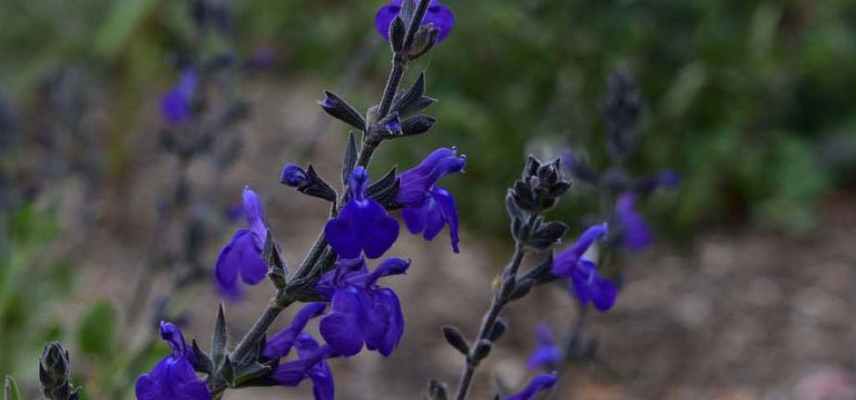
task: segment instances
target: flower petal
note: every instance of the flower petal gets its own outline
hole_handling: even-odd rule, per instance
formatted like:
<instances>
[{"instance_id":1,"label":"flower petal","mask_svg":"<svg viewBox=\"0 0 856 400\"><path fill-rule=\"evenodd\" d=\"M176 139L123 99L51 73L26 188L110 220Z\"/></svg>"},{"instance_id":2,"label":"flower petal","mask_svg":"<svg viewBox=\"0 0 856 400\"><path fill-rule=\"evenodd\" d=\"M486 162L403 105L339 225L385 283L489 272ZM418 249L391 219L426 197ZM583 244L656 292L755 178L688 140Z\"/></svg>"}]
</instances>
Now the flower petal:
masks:
<instances>
[{"instance_id":1,"label":"flower petal","mask_svg":"<svg viewBox=\"0 0 856 400\"><path fill-rule=\"evenodd\" d=\"M387 5L380 8L377 13L375 19L375 26L377 31L385 40L389 41L389 32L390 26L394 18L399 14L401 7L397 5Z\"/></svg>"},{"instance_id":2,"label":"flower petal","mask_svg":"<svg viewBox=\"0 0 856 400\"><path fill-rule=\"evenodd\" d=\"M514 395L507 397L506 400L530 400L538 393L548 389L555 385L557 379L554 374L545 374L537 376L520 392Z\"/></svg>"},{"instance_id":3,"label":"flower petal","mask_svg":"<svg viewBox=\"0 0 856 400\"><path fill-rule=\"evenodd\" d=\"M452 249L456 253L460 253L459 246L460 239L459 236L459 221L455 201L451 194L443 188L436 187L430 192L438 205L442 214L443 218L448 225Z\"/></svg>"},{"instance_id":4,"label":"flower petal","mask_svg":"<svg viewBox=\"0 0 856 400\"><path fill-rule=\"evenodd\" d=\"M215 275L217 286L221 294L229 298L235 299L240 296L241 292L237 282L239 273L241 267L240 258L237 254L236 243L243 236L249 235L249 231L242 229L236 231L229 243L222 249L218 257L215 267Z\"/></svg>"},{"instance_id":5,"label":"flower petal","mask_svg":"<svg viewBox=\"0 0 856 400\"><path fill-rule=\"evenodd\" d=\"M354 229L355 217L357 206L355 201L351 200L343 209L337 218L329 220L325 227L325 235L326 239L339 256L343 258L355 258L359 256L362 250L360 240L356 235Z\"/></svg>"},{"instance_id":6,"label":"flower petal","mask_svg":"<svg viewBox=\"0 0 856 400\"><path fill-rule=\"evenodd\" d=\"M253 233L256 244L260 251L264 246L267 234L267 228L264 221L264 214L261 202L257 194L247 186L244 189L242 194L244 211L250 230Z\"/></svg>"},{"instance_id":7,"label":"flower petal","mask_svg":"<svg viewBox=\"0 0 856 400\"><path fill-rule=\"evenodd\" d=\"M316 302L307 304L303 307L292 320L288 327L283 329L266 341L263 355L268 359L277 359L285 356L289 353L297 338L311 319L320 315L326 307L325 303Z\"/></svg>"},{"instance_id":8,"label":"flower petal","mask_svg":"<svg viewBox=\"0 0 856 400\"><path fill-rule=\"evenodd\" d=\"M320 325L320 333L327 343L339 354L346 356L351 356L357 354L363 346L364 338L361 323L363 311L359 292L354 288L336 290L332 303L333 312L322 319Z\"/></svg>"},{"instance_id":9,"label":"flower petal","mask_svg":"<svg viewBox=\"0 0 856 400\"><path fill-rule=\"evenodd\" d=\"M443 217L443 214L437 203L432 197L426 202L426 206L424 209L426 220L426 225L423 234L424 239L430 241L434 239L442 230L445 225L445 221Z\"/></svg>"},{"instance_id":10,"label":"flower petal","mask_svg":"<svg viewBox=\"0 0 856 400\"><path fill-rule=\"evenodd\" d=\"M423 25L430 23L434 25L438 30L437 42L441 42L445 40L451 32L455 24L455 17L450 8L438 2L432 2L433 4L429 8L423 21Z\"/></svg>"},{"instance_id":11,"label":"flower petal","mask_svg":"<svg viewBox=\"0 0 856 400\"><path fill-rule=\"evenodd\" d=\"M356 226L357 237L360 239L361 243L367 257L371 259L378 258L384 254L397 240L399 233L399 227L398 222L387 214L383 207L373 200L366 200L364 205L359 210L358 224Z\"/></svg>"},{"instance_id":12,"label":"flower petal","mask_svg":"<svg viewBox=\"0 0 856 400\"><path fill-rule=\"evenodd\" d=\"M425 228L426 220L424 203L417 207L405 207L402 211L402 217L408 230L413 234L418 234L423 232Z\"/></svg>"},{"instance_id":13,"label":"flower petal","mask_svg":"<svg viewBox=\"0 0 856 400\"><path fill-rule=\"evenodd\" d=\"M618 200L616 204L616 214L621 224L623 236L623 243L628 249L637 251L648 247L652 242L652 235L650 229L642 216L636 211L635 206L636 196L631 193L624 193Z\"/></svg>"},{"instance_id":14,"label":"flower petal","mask_svg":"<svg viewBox=\"0 0 856 400\"><path fill-rule=\"evenodd\" d=\"M403 335L405 322L400 303L398 298L393 290L389 289L381 289L376 294L376 301L384 305L388 312L388 325L382 342L378 350L383 356L388 356L394 351Z\"/></svg>"}]
</instances>

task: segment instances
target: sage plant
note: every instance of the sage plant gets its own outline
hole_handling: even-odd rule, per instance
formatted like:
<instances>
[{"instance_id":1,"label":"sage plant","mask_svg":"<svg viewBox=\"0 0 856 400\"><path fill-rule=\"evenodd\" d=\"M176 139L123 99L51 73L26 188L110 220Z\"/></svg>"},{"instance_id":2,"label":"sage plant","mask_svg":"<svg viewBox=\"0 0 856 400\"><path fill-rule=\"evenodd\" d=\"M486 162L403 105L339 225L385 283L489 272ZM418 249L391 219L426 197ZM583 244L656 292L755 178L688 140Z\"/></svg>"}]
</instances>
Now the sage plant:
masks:
<instances>
[{"instance_id":1,"label":"sage plant","mask_svg":"<svg viewBox=\"0 0 856 400\"><path fill-rule=\"evenodd\" d=\"M274 236L274 229L267 224L259 194L247 187L243 191L243 213L247 223L223 246L214 269L216 285L224 298L235 299L268 279L276 290L250 329L232 346L226 327L224 306L219 309L209 351L205 352L196 340L187 341L178 325L167 320L160 323L160 337L169 344L172 352L136 380L136 396L148 400L174 399L203 400L220 398L226 391L258 386L292 387L310 381L316 400L334 399L335 386L329 363L372 350L386 357L395 351L405 331L404 307L395 291L383 285L386 280L405 274L417 261L389 255L402 232L395 215L399 212L409 233L434 241L447 227L451 252L460 252L459 221L453 194L438 185L444 177L463 172L467 159L453 147L442 147L426 155L422 162L402 172L394 169L373 180L367 170L373 156L384 142L428 133L437 121L421 112L436 100L425 95L425 75L420 73L409 88L401 88L409 63L428 53L448 37L455 23L453 11L437 0L393 0L379 9L374 19L377 30L390 44L392 59L388 79L377 104L362 113L338 94L327 91L319 104L326 113L354 129L347 137L341 172L341 189L317 173L313 166L286 162L277 178L285 186L329 204L329 218L299 265L289 269ZM618 281L604 274L602 248L615 239L616 226L627 246L649 243L651 237L634 207L636 199L664 182L640 181L628 186L610 185L611 194L620 188L614 210L586 229L571 244L552 255L570 227L547 216L571 187L560 159L543 161L531 156L524 163L521 177L510 186L505 201L515 246L496 286L478 333L469 341L457 327L443 327L446 341L463 355L461 376L454 398L467 400L477 370L509 327L501 317L507 306L551 282L563 283L582 309L590 305L603 312L614 306L619 290ZM543 327L539 336L540 347L529 363L530 367L548 369L515 392L495 395L500 400L529 400L556 387L564 351ZM617 90L616 106L607 106L612 152L622 159L630 143L625 135L635 122L635 112L625 107L627 91ZM171 122L182 123L193 108L188 99L198 82L188 70L164 100L164 116ZM290 323L277 333L269 330L282 311L296 303L304 303ZM430 400L449 399L448 385L431 380L427 395ZM566 156L565 162L576 175L587 174L586 179L600 181L592 170ZM317 320L320 339L305 332L305 327Z\"/></svg>"},{"instance_id":2,"label":"sage plant","mask_svg":"<svg viewBox=\"0 0 856 400\"><path fill-rule=\"evenodd\" d=\"M454 249L458 249L457 215L451 193L435 185L444 175L462 171L465 160L453 149L441 149L428 156L424 162L400 175L394 170L372 182L366 170L374 153L383 142L426 133L436 123L434 118L418 113L435 101L424 95L425 81L421 75L409 89L399 90L408 65L446 38L454 22L451 11L438 2L405 0L390 3L379 11L375 23L391 44L393 55L391 72L379 103L363 115L338 95L328 92L319 104L326 113L360 131L361 141L354 132L350 133L342 170L343 189L341 195L309 165L305 168L287 162L280 176L282 184L330 203L330 218L302 263L290 272L264 218L257 193L248 188L244 190L244 209L249 227L236 232L229 244L224 247L215 267L218 287L225 296L239 296L238 278L250 287L259 284L266 275L277 289L253 327L230 349L221 306L209 354L194 342L188 345L178 327L168 322L161 323L161 335L174 351L136 382L138 399L202 399L219 398L223 392L250 386L293 386L308 378L313 382L316 399L333 399L334 387L327 360L356 355L364 348L386 356L393 352L405 330L400 301L394 291L380 285L380 279L405 273L411 261L390 256L371 269L366 259L381 259L399 238L399 224L389 213L402 209L410 231L431 240L448 225ZM286 329L269 337L269 328L282 311L296 302L309 302ZM304 325L318 317L324 345L302 331ZM181 117L185 109L179 106L171 116ZM184 89L179 85L172 96L180 98ZM297 357L289 359L292 347L297 349ZM203 381L196 373L208 375Z\"/></svg>"}]
</instances>

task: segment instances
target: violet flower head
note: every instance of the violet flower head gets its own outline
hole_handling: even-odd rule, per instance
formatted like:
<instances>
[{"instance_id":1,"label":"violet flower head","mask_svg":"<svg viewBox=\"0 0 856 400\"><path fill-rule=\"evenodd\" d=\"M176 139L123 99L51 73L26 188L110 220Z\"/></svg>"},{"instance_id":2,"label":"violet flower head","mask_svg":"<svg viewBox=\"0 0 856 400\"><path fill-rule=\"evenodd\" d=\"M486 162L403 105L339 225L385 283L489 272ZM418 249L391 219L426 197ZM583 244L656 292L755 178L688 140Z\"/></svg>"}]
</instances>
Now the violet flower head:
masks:
<instances>
[{"instance_id":1,"label":"violet flower head","mask_svg":"<svg viewBox=\"0 0 856 400\"><path fill-rule=\"evenodd\" d=\"M349 187L350 199L337 217L329 220L325 227L325 237L340 258L359 258L364 252L366 257L373 259L380 257L391 247L398 238L399 230L398 222L387 214L386 210L377 202L366 195L366 191L368 180L368 173L364 167L359 166L354 169L349 180Z\"/></svg>"},{"instance_id":2,"label":"violet flower head","mask_svg":"<svg viewBox=\"0 0 856 400\"><path fill-rule=\"evenodd\" d=\"M624 246L630 250L637 251L641 250L649 246L653 242L651 232L645 220L638 212L635 208L637 196L632 193L624 193L619 198L616 204L616 216L621 226L622 234L622 242Z\"/></svg>"},{"instance_id":3,"label":"violet flower head","mask_svg":"<svg viewBox=\"0 0 856 400\"><path fill-rule=\"evenodd\" d=\"M297 386L307 377L313 382L313 391L315 400L333 400L335 396L333 375L325 360L333 356L333 350L328 346L320 346L316 340L304 332L297 337L295 345L299 356L299 360L279 364L272 373L272 378L277 384L290 387Z\"/></svg>"},{"instance_id":4,"label":"violet flower head","mask_svg":"<svg viewBox=\"0 0 856 400\"><path fill-rule=\"evenodd\" d=\"M441 42L447 38L455 24L455 17L451 9L437 0L431 0L425 16L422 22L422 26L430 24L438 30L437 43ZM395 17L399 15L402 7L402 0L391 0L388 4L381 7L376 14L375 25L378 32L385 40L389 41L389 36L390 26Z\"/></svg>"},{"instance_id":5,"label":"violet flower head","mask_svg":"<svg viewBox=\"0 0 856 400\"><path fill-rule=\"evenodd\" d=\"M268 230L265 224L262 206L257 194L248 187L243 190L243 210L248 224L247 228L237 230L228 244L221 250L215 266L215 278L220 293L226 297L234 300L240 297L242 292L239 286L238 277L246 284L255 285L261 282L267 276L268 268L262 256Z\"/></svg>"},{"instance_id":6,"label":"violet flower head","mask_svg":"<svg viewBox=\"0 0 856 400\"><path fill-rule=\"evenodd\" d=\"M162 339L168 342L173 352L159 362L150 372L142 375L137 379L135 391L137 399L142 400L210 400L212 396L207 387L206 383L197 376L189 358L191 350L186 344L181 331L176 325L166 322L161 322L160 330Z\"/></svg>"},{"instance_id":7,"label":"violet flower head","mask_svg":"<svg viewBox=\"0 0 856 400\"><path fill-rule=\"evenodd\" d=\"M527 365L530 370L543 369L551 371L555 370L561 363L563 357L562 350L558 345L552 332L546 324L542 323L536 327L536 348L529 359Z\"/></svg>"},{"instance_id":8,"label":"violet flower head","mask_svg":"<svg viewBox=\"0 0 856 400\"><path fill-rule=\"evenodd\" d=\"M176 124L183 122L191 116L191 110L192 100L198 84L198 77L196 71L191 68L182 70L178 83L161 98L161 110L163 118L169 123Z\"/></svg>"},{"instance_id":9,"label":"violet flower head","mask_svg":"<svg viewBox=\"0 0 856 400\"><path fill-rule=\"evenodd\" d=\"M287 327L281 330L266 341L262 354L266 359L273 360L287 356L297 340L310 320L321 315L326 307L326 303L315 302L304 305Z\"/></svg>"},{"instance_id":10,"label":"violet flower head","mask_svg":"<svg viewBox=\"0 0 856 400\"><path fill-rule=\"evenodd\" d=\"M529 400L535 397L539 393L553 387L557 381L557 377L553 374L543 374L534 377L526 387L521 391L513 395L506 397L505 400Z\"/></svg>"},{"instance_id":11,"label":"violet flower head","mask_svg":"<svg viewBox=\"0 0 856 400\"><path fill-rule=\"evenodd\" d=\"M614 283L600 274L597 270L597 264L583 256L588 249L598 240L607 234L607 224L601 224L589 228L581 235L575 243L557 255L553 263L552 272L555 276L569 279L570 283L569 291L576 296L582 305L592 302L599 311L607 311L613 306L617 295L617 288Z\"/></svg>"},{"instance_id":12,"label":"violet flower head","mask_svg":"<svg viewBox=\"0 0 856 400\"><path fill-rule=\"evenodd\" d=\"M410 265L409 261L397 258L389 258L372 271L368 271L364 260L340 260L335 270L326 274L318 284L316 288L319 293L332 301L332 312L323 318L320 324L320 332L324 339L340 356L353 356L360 352L364 345L370 350L375 350L384 356L389 356L397 346L403 334L405 322L398 297L392 289L379 286L376 282L383 277L393 275L404 274Z\"/></svg>"},{"instance_id":13,"label":"violet flower head","mask_svg":"<svg viewBox=\"0 0 856 400\"><path fill-rule=\"evenodd\" d=\"M297 165L292 163L288 163L283 166L280 178L280 182L285 185L291 187L299 187L305 184L308 179L306 171Z\"/></svg>"},{"instance_id":14,"label":"violet flower head","mask_svg":"<svg viewBox=\"0 0 856 400\"><path fill-rule=\"evenodd\" d=\"M395 200L403 207L402 216L409 231L414 234L422 234L426 240L433 240L448 224L451 241L451 245L454 252L459 253L458 216L454 199L448 191L436 185L437 181L444 176L463 171L466 163L466 157L458 155L455 148L439 148L428 155L419 165L403 172L400 176L400 188Z\"/></svg>"}]
</instances>

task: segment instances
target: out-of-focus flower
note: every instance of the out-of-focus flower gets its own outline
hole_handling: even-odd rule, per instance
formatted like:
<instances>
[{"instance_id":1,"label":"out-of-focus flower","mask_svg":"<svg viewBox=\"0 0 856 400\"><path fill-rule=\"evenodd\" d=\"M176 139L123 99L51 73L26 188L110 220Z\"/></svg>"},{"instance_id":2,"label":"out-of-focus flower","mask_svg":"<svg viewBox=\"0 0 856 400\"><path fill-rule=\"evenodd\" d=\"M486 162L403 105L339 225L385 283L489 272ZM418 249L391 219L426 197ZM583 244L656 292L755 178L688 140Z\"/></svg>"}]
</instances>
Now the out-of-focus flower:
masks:
<instances>
[{"instance_id":1,"label":"out-of-focus flower","mask_svg":"<svg viewBox=\"0 0 856 400\"><path fill-rule=\"evenodd\" d=\"M638 212L635 208L637 196L633 193L624 193L619 198L616 204L616 216L620 225L622 236L622 243L628 249L636 251L641 250L649 246L652 242L652 234L645 220Z\"/></svg>"},{"instance_id":2,"label":"out-of-focus flower","mask_svg":"<svg viewBox=\"0 0 856 400\"><path fill-rule=\"evenodd\" d=\"M197 88L198 82L198 76L195 70L191 68L182 70L178 83L165 94L161 100L161 110L163 118L168 122L173 124L177 124L187 120L190 116L193 97Z\"/></svg>"},{"instance_id":3,"label":"out-of-focus flower","mask_svg":"<svg viewBox=\"0 0 856 400\"><path fill-rule=\"evenodd\" d=\"M451 9L437 0L432 0L422 22L423 26L431 24L438 32L436 41L439 43L446 39L455 25L455 17ZM381 7L376 14L375 25L378 32L385 40L389 40L389 34L390 26L395 17L399 15L402 5L402 0L392 0L388 4Z\"/></svg>"},{"instance_id":4,"label":"out-of-focus flower","mask_svg":"<svg viewBox=\"0 0 856 400\"><path fill-rule=\"evenodd\" d=\"M558 346L551 330L546 324L542 323L536 327L536 348L530 357L527 363L529 370L544 369L548 371L553 371L561 364L563 355L562 349Z\"/></svg>"},{"instance_id":5,"label":"out-of-focus flower","mask_svg":"<svg viewBox=\"0 0 856 400\"><path fill-rule=\"evenodd\" d=\"M418 165L400 174L400 188L395 201L403 206L402 216L409 231L414 234L422 234L426 240L433 240L442 230L448 224L453 252L459 252L458 216L454 199L448 191L436 185L437 181L444 176L462 171L466 163L466 157L458 155L455 148L439 148L431 153Z\"/></svg>"},{"instance_id":6,"label":"out-of-focus flower","mask_svg":"<svg viewBox=\"0 0 856 400\"><path fill-rule=\"evenodd\" d=\"M529 400L539 393L553 387L557 381L557 377L553 374L543 374L534 377L526 387L521 391L505 398L505 400Z\"/></svg>"},{"instance_id":7,"label":"out-of-focus flower","mask_svg":"<svg viewBox=\"0 0 856 400\"><path fill-rule=\"evenodd\" d=\"M326 342L340 355L351 356L359 353L364 344L370 350L375 350L385 356L389 356L398 344L403 333L405 322L398 297L392 289L379 286L376 282L382 277L405 273L409 266L409 261L397 258L389 258L382 263L374 270L369 272L363 259L351 260L340 260L335 270L326 274L318 284L316 289L324 297L332 301L332 312L323 318L320 324L320 331Z\"/></svg>"},{"instance_id":8,"label":"out-of-focus flower","mask_svg":"<svg viewBox=\"0 0 856 400\"><path fill-rule=\"evenodd\" d=\"M239 275L246 284L255 285L262 281L268 272L268 267L262 257L262 253L266 239L268 230L265 224L262 206L257 194L248 187L243 190L243 209L248 224L248 228L237 230L230 241L221 251L215 266L216 283L221 293L228 298L235 299L240 298L241 292L238 281Z\"/></svg>"},{"instance_id":9,"label":"out-of-focus flower","mask_svg":"<svg viewBox=\"0 0 856 400\"><path fill-rule=\"evenodd\" d=\"M365 168L359 166L354 169L349 180L349 188L350 198L348 202L336 218L329 220L325 227L326 238L340 258L359 258L363 252L366 257L374 259L383 255L394 243L398 237L399 231L398 222L387 214L386 210L374 200L366 196L368 174Z\"/></svg>"},{"instance_id":10,"label":"out-of-focus flower","mask_svg":"<svg viewBox=\"0 0 856 400\"><path fill-rule=\"evenodd\" d=\"M272 373L272 379L278 384L285 386L296 386L307 377L313 382L313 391L315 400L334 400L334 382L332 373L325 360L335 355L330 346L320 346L317 341L308 334L302 333L297 337L295 345L299 356L299 360L279 364Z\"/></svg>"},{"instance_id":11,"label":"out-of-focus flower","mask_svg":"<svg viewBox=\"0 0 856 400\"><path fill-rule=\"evenodd\" d=\"M141 375L136 381L136 395L138 400L207 400L213 398L205 382L197 376L189 358L191 350L187 346L179 328L172 323L162 322L160 329L162 339L168 342L173 352L159 362L149 373Z\"/></svg>"},{"instance_id":12,"label":"out-of-focus flower","mask_svg":"<svg viewBox=\"0 0 856 400\"><path fill-rule=\"evenodd\" d=\"M595 241L606 235L607 231L607 224L601 224L589 228L581 235L575 243L557 255L552 266L552 273L558 277L570 279L569 291L584 305L592 302L599 311L607 311L613 306L617 293L617 287L613 282L599 274L596 264L583 256Z\"/></svg>"}]
</instances>

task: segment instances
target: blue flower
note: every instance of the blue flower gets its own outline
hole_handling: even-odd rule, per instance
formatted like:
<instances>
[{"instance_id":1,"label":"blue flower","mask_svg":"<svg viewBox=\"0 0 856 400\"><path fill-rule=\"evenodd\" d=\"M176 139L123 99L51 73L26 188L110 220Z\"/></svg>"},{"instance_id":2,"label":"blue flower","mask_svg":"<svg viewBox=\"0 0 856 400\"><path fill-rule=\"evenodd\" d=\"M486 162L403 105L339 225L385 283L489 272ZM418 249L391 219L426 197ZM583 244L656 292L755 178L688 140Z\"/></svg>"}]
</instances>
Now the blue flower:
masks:
<instances>
[{"instance_id":1,"label":"blue flower","mask_svg":"<svg viewBox=\"0 0 856 400\"><path fill-rule=\"evenodd\" d=\"M266 276L268 268L262 257L262 253L268 231L264 221L264 215L261 203L255 192L248 187L243 190L243 209L249 228L237 230L228 244L222 249L216 262L215 271L216 282L221 294L230 299L240 298L241 292L238 281L239 275L246 284L255 285L262 281Z\"/></svg>"},{"instance_id":2,"label":"blue flower","mask_svg":"<svg viewBox=\"0 0 856 400\"><path fill-rule=\"evenodd\" d=\"M207 400L213 398L205 382L197 376L189 358L191 350L187 346L181 331L176 325L166 322L161 322L160 331L162 339L168 342L173 352L159 362L149 373L141 375L136 381L136 397L140 400Z\"/></svg>"},{"instance_id":3,"label":"blue flower","mask_svg":"<svg viewBox=\"0 0 856 400\"><path fill-rule=\"evenodd\" d=\"M308 179L307 174L302 168L295 164L291 163L287 163L283 167L280 178L280 182L285 185L291 187L299 187L307 183Z\"/></svg>"},{"instance_id":4,"label":"blue flower","mask_svg":"<svg viewBox=\"0 0 856 400\"><path fill-rule=\"evenodd\" d=\"M637 251L648 247L652 242L652 234L647 224L642 216L636 211L635 206L637 196L633 193L624 193L619 198L616 204L615 212L622 231L622 242L625 247L631 250Z\"/></svg>"},{"instance_id":5,"label":"blue flower","mask_svg":"<svg viewBox=\"0 0 856 400\"><path fill-rule=\"evenodd\" d=\"M310 303L304 306L297 314L291 322L289 326L281 330L266 341L262 354L266 359L273 360L287 356L291 349L309 321L313 318L320 316L326 308L326 303Z\"/></svg>"},{"instance_id":6,"label":"blue flower","mask_svg":"<svg viewBox=\"0 0 856 400\"><path fill-rule=\"evenodd\" d=\"M374 259L383 255L394 243L398 237L399 231L399 226L397 221L388 215L386 211L380 204L366 196L368 173L361 165L354 169L349 180L350 199L337 217L328 221L325 227L325 238L340 258L357 258L364 252L366 257Z\"/></svg>"},{"instance_id":7,"label":"blue flower","mask_svg":"<svg viewBox=\"0 0 856 400\"><path fill-rule=\"evenodd\" d=\"M295 345L299 356L299 360L279 364L272 373L272 378L277 384L290 387L297 386L307 377L313 382L313 391L315 400L334 400L334 382L332 373L325 360L335 355L330 346L319 346L318 342L308 334L302 333L297 337Z\"/></svg>"},{"instance_id":8,"label":"blue flower","mask_svg":"<svg viewBox=\"0 0 856 400\"><path fill-rule=\"evenodd\" d=\"M530 370L543 369L550 371L554 370L561 364L563 357L562 349L558 346L550 329L547 325L542 323L537 326L536 331L536 349L530 357L527 364Z\"/></svg>"},{"instance_id":9,"label":"blue flower","mask_svg":"<svg viewBox=\"0 0 856 400\"><path fill-rule=\"evenodd\" d=\"M441 42L447 38L455 24L455 17L453 12L446 6L441 3L437 0L432 0L422 22L423 26L430 24L438 30L437 43ZM388 4L381 7L376 14L375 25L378 32L384 39L388 41L389 29L392 22L397 15L401 12L402 0L392 0Z\"/></svg>"},{"instance_id":10,"label":"blue flower","mask_svg":"<svg viewBox=\"0 0 856 400\"><path fill-rule=\"evenodd\" d=\"M530 382L523 390L513 395L506 397L505 400L529 400L539 393L553 387L557 381L557 377L553 374L543 374L535 377Z\"/></svg>"},{"instance_id":11,"label":"blue flower","mask_svg":"<svg viewBox=\"0 0 856 400\"><path fill-rule=\"evenodd\" d=\"M402 216L409 231L414 234L422 234L426 240L433 240L442 230L445 225L449 225L449 230L453 252L459 252L458 216L454 199L448 191L436 185L437 181L448 174L461 172L466 164L466 157L458 156L455 148L439 148L428 155L419 165L404 172L400 176L400 188L395 200L403 207Z\"/></svg>"},{"instance_id":12,"label":"blue flower","mask_svg":"<svg viewBox=\"0 0 856 400\"><path fill-rule=\"evenodd\" d=\"M352 356L360 352L364 344L370 350L375 350L385 356L389 356L397 346L403 334L404 326L404 319L399 300L393 289L378 286L377 281L382 277L405 273L411 262L397 258L389 258L382 263L373 271L369 272L363 259L340 260L335 270L326 274L317 285L317 292L332 302L332 312L323 318L320 324L320 332L324 339L339 355Z\"/></svg>"},{"instance_id":13,"label":"blue flower","mask_svg":"<svg viewBox=\"0 0 856 400\"><path fill-rule=\"evenodd\" d=\"M198 77L196 71L190 67L182 71L178 83L170 90L165 94L161 100L161 110L163 118L168 122L175 124L182 122L190 117L192 100L198 84Z\"/></svg>"},{"instance_id":14,"label":"blue flower","mask_svg":"<svg viewBox=\"0 0 856 400\"><path fill-rule=\"evenodd\" d=\"M581 304L585 305L592 301L598 310L607 311L613 306L617 293L617 287L613 282L598 273L596 263L584 257L584 253L599 239L607 234L607 224L602 224L591 227L584 232L573 245L557 255L553 263L552 270L553 275L570 280L570 292L577 297Z\"/></svg>"}]
</instances>

